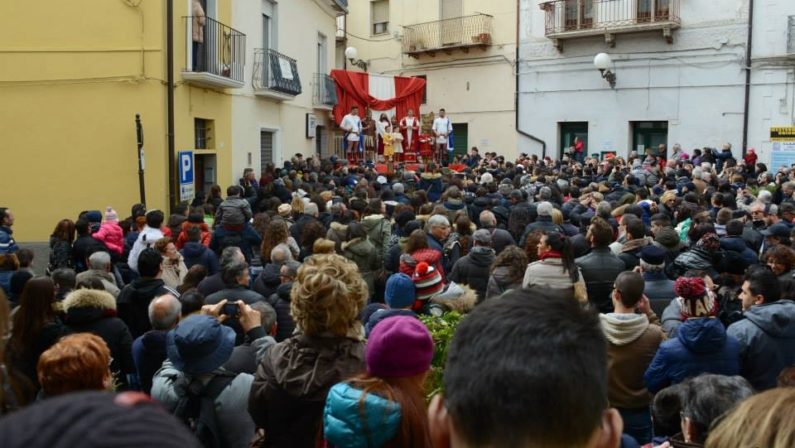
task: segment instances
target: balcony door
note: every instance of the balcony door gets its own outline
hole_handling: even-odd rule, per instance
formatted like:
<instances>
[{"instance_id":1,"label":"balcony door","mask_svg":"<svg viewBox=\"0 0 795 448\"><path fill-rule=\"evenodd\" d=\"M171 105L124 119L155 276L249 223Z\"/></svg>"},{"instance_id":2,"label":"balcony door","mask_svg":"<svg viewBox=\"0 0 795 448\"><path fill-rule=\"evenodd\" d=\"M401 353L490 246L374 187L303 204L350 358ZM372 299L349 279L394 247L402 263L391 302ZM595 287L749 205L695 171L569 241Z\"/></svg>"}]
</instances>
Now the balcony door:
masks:
<instances>
[{"instance_id":1,"label":"balcony door","mask_svg":"<svg viewBox=\"0 0 795 448\"><path fill-rule=\"evenodd\" d=\"M440 25L441 42L442 46L448 46L461 45L465 36L463 36L463 0L442 0L440 3L440 13L441 21Z\"/></svg>"},{"instance_id":2,"label":"balcony door","mask_svg":"<svg viewBox=\"0 0 795 448\"><path fill-rule=\"evenodd\" d=\"M591 28L593 25L594 9L593 0L565 0L564 5L564 31L571 31Z\"/></svg>"},{"instance_id":3,"label":"balcony door","mask_svg":"<svg viewBox=\"0 0 795 448\"><path fill-rule=\"evenodd\" d=\"M262 86L271 87L270 70L269 70L271 62L269 50L276 48L276 38L275 5L269 0L264 0L262 3L262 62L261 66L262 74Z\"/></svg>"},{"instance_id":4,"label":"balcony door","mask_svg":"<svg viewBox=\"0 0 795 448\"><path fill-rule=\"evenodd\" d=\"M637 9L636 19L638 23L645 23L659 21L665 21L670 20L671 8L671 0L636 0L636 11Z\"/></svg>"}]
</instances>

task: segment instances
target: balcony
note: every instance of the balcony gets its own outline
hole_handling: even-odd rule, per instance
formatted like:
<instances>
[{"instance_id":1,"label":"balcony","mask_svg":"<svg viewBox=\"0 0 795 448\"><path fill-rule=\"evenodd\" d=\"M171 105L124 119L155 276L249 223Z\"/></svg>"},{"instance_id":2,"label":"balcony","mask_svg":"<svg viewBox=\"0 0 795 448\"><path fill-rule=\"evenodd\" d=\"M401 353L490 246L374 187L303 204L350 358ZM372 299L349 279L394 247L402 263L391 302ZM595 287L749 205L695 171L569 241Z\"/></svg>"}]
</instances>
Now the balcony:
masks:
<instances>
[{"instance_id":1,"label":"balcony","mask_svg":"<svg viewBox=\"0 0 795 448\"><path fill-rule=\"evenodd\" d=\"M442 51L450 55L455 50L460 50L466 53L473 48L479 48L484 50L491 45L492 37L492 16L484 14L477 14L473 15L405 26L402 43L402 53L417 58L424 54L434 57L437 52Z\"/></svg>"},{"instance_id":2,"label":"balcony","mask_svg":"<svg viewBox=\"0 0 795 448\"><path fill-rule=\"evenodd\" d=\"M538 6L545 12L545 36L552 40L557 49L562 50L562 40L593 36L604 36L607 44L612 47L615 43L615 34L660 31L668 43L672 43L673 39L672 30L680 28L679 6L680 0L555 0L542 3Z\"/></svg>"},{"instance_id":3,"label":"balcony","mask_svg":"<svg viewBox=\"0 0 795 448\"><path fill-rule=\"evenodd\" d=\"M317 108L331 110L337 103L336 85L333 79L329 75L317 73L314 76L313 101L313 105Z\"/></svg>"},{"instance_id":4,"label":"balcony","mask_svg":"<svg viewBox=\"0 0 795 448\"><path fill-rule=\"evenodd\" d=\"M244 86L245 42L245 34L210 18L203 18L205 23L196 30L193 29L194 17L185 17L188 47L186 66L182 73L182 78L191 83L212 88L239 88ZM194 36L198 36L202 42L194 42Z\"/></svg>"},{"instance_id":5,"label":"balcony","mask_svg":"<svg viewBox=\"0 0 795 448\"><path fill-rule=\"evenodd\" d=\"M297 66L297 61L282 54L272 49L255 49L255 57L253 83L256 95L267 97L280 101L290 100L303 92Z\"/></svg>"}]
</instances>

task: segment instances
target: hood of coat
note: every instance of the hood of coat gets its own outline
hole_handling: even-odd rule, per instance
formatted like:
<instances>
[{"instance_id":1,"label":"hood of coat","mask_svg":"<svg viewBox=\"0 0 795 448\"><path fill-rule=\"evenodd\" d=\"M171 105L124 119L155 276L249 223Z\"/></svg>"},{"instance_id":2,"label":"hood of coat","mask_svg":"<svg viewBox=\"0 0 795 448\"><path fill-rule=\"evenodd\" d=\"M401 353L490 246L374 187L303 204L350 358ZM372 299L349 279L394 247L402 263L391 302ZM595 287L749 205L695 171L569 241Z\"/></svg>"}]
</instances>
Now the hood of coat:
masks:
<instances>
[{"instance_id":1,"label":"hood of coat","mask_svg":"<svg viewBox=\"0 0 795 448\"><path fill-rule=\"evenodd\" d=\"M62 303L63 309L66 316L66 322L69 324L79 324L91 322L106 317L112 317L116 316L116 302L113 296L109 293L105 291L88 289L78 289L68 294Z\"/></svg>"},{"instance_id":2,"label":"hood of coat","mask_svg":"<svg viewBox=\"0 0 795 448\"><path fill-rule=\"evenodd\" d=\"M373 230L377 229L383 224L382 223L385 219L384 215L378 214L375 214L366 216L361 220L360 224L363 226L369 235ZM382 225L387 225L385 223Z\"/></svg>"},{"instance_id":3,"label":"hood of coat","mask_svg":"<svg viewBox=\"0 0 795 448\"><path fill-rule=\"evenodd\" d=\"M644 238L638 239L628 241L624 243L620 252L625 253L630 252L638 250L647 245L651 244L652 240L648 238Z\"/></svg>"},{"instance_id":4,"label":"hood of coat","mask_svg":"<svg viewBox=\"0 0 795 448\"><path fill-rule=\"evenodd\" d=\"M401 409L398 403L381 397L372 393L364 395L362 391L353 387L346 383L339 383L330 389L326 402L324 413L324 436L327 441L334 446L357 448L365 448L375 446L383 446L397 435L401 420Z\"/></svg>"},{"instance_id":5,"label":"hood of coat","mask_svg":"<svg viewBox=\"0 0 795 448\"><path fill-rule=\"evenodd\" d=\"M291 300L290 296L293 284L291 281L287 283L283 283L279 285L276 291L278 298L289 303Z\"/></svg>"},{"instance_id":6,"label":"hood of coat","mask_svg":"<svg viewBox=\"0 0 795 448\"><path fill-rule=\"evenodd\" d=\"M791 339L795 338L795 302L788 300L780 300L773 303L753 306L743 313L747 319L769 335L778 338L784 338Z\"/></svg>"},{"instance_id":7,"label":"hood of coat","mask_svg":"<svg viewBox=\"0 0 795 448\"><path fill-rule=\"evenodd\" d=\"M333 221L330 225L330 230L334 232L336 234L341 238L345 238L346 234L347 234L348 226L335 221Z\"/></svg>"},{"instance_id":8,"label":"hood of coat","mask_svg":"<svg viewBox=\"0 0 795 448\"><path fill-rule=\"evenodd\" d=\"M468 255L471 262L475 265L479 267L489 267L494 261L495 257L495 253L493 249L489 247L481 246L474 246L470 251Z\"/></svg>"},{"instance_id":9,"label":"hood of coat","mask_svg":"<svg viewBox=\"0 0 795 448\"><path fill-rule=\"evenodd\" d=\"M190 258L194 258L202 256L207 249L202 243L196 242L191 241L186 243L183 247L183 256Z\"/></svg>"},{"instance_id":10,"label":"hood of coat","mask_svg":"<svg viewBox=\"0 0 795 448\"><path fill-rule=\"evenodd\" d=\"M721 349L724 345L727 337L725 328L720 320L712 318L696 318L685 320L679 327L677 331L677 339L689 350L695 353L707 353L714 352Z\"/></svg>"},{"instance_id":11,"label":"hood of coat","mask_svg":"<svg viewBox=\"0 0 795 448\"><path fill-rule=\"evenodd\" d=\"M600 314L601 325L604 333L609 342L615 345L621 346L629 344L636 340L647 330L649 323L647 316L642 314L630 314L609 313L605 314Z\"/></svg>"},{"instance_id":12,"label":"hood of coat","mask_svg":"<svg viewBox=\"0 0 795 448\"><path fill-rule=\"evenodd\" d=\"M463 201L459 199L448 199L448 200L444 202L443 206L448 210L455 211L461 210L465 208L465 205Z\"/></svg>"},{"instance_id":13,"label":"hood of coat","mask_svg":"<svg viewBox=\"0 0 795 448\"><path fill-rule=\"evenodd\" d=\"M369 240L365 238L355 238L347 242L342 243L342 250L350 252L357 256L366 256L371 253L376 249Z\"/></svg>"},{"instance_id":14,"label":"hood of coat","mask_svg":"<svg viewBox=\"0 0 795 448\"><path fill-rule=\"evenodd\" d=\"M728 236L720 239L720 245L722 249L735 251L738 252L742 252L748 248L744 240L740 237Z\"/></svg>"}]
</instances>

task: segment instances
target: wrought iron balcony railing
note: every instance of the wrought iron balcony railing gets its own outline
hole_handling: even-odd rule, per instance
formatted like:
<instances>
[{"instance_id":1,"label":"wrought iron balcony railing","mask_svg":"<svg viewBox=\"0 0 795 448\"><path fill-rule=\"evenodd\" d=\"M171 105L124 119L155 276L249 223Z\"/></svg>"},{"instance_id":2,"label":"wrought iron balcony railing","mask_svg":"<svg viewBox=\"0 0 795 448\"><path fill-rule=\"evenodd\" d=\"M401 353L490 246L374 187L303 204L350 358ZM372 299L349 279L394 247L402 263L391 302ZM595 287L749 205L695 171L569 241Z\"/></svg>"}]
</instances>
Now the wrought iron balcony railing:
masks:
<instances>
[{"instance_id":1,"label":"wrought iron balcony railing","mask_svg":"<svg viewBox=\"0 0 795 448\"><path fill-rule=\"evenodd\" d=\"M266 90L273 91L290 96L295 96L301 94L302 88L297 66L297 61L272 49L255 49L255 58L253 80L253 86L255 90Z\"/></svg>"},{"instance_id":2,"label":"wrought iron balcony railing","mask_svg":"<svg viewBox=\"0 0 795 448\"><path fill-rule=\"evenodd\" d=\"M663 30L664 36L670 43L672 39L671 30L680 26L679 8L680 0L552 0L539 4L540 8L545 12L545 35L549 38L556 40L604 34L608 43L613 45L613 34L653 30Z\"/></svg>"},{"instance_id":3,"label":"wrought iron balcony railing","mask_svg":"<svg viewBox=\"0 0 795 448\"><path fill-rule=\"evenodd\" d=\"M211 18L190 17L185 17L187 34L190 39L191 49L186 60L186 68L183 72L183 78L202 84L223 87L242 87L244 83L245 45L245 34Z\"/></svg>"},{"instance_id":4,"label":"wrought iron balcony railing","mask_svg":"<svg viewBox=\"0 0 795 448\"><path fill-rule=\"evenodd\" d=\"M424 53L433 56L436 51L444 51L450 53L456 48L466 52L473 47L485 48L491 44L492 38L492 16L484 14L473 15L405 26L402 43L402 52L415 58Z\"/></svg>"},{"instance_id":5,"label":"wrought iron balcony railing","mask_svg":"<svg viewBox=\"0 0 795 448\"><path fill-rule=\"evenodd\" d=\"M331 107L337 104L336 84L331 76L324 74L316 73L314 77L313 104L317 106L322 106Z\"/></svg>"}]
</instances>

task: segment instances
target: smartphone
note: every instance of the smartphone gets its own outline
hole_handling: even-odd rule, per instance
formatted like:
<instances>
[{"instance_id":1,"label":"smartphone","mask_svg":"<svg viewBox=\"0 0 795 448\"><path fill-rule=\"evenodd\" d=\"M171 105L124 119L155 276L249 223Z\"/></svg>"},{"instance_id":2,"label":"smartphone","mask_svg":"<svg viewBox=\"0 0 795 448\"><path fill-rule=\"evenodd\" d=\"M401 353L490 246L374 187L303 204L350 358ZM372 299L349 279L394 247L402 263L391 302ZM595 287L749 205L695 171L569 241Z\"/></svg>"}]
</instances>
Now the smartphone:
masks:
<instances>
[{"instance_id":1,"label":"smartphone","mask_svg":"<svg viewBox=\"0 0 795 448\"><path fill-rule=\"evenodd\" d=\"M223 305L221 312L221 314L227 315L231 317L238 317L240 309L237 303L238 302L230 302L232 303L227 303Z\"/></svg>"}]
</instances>

